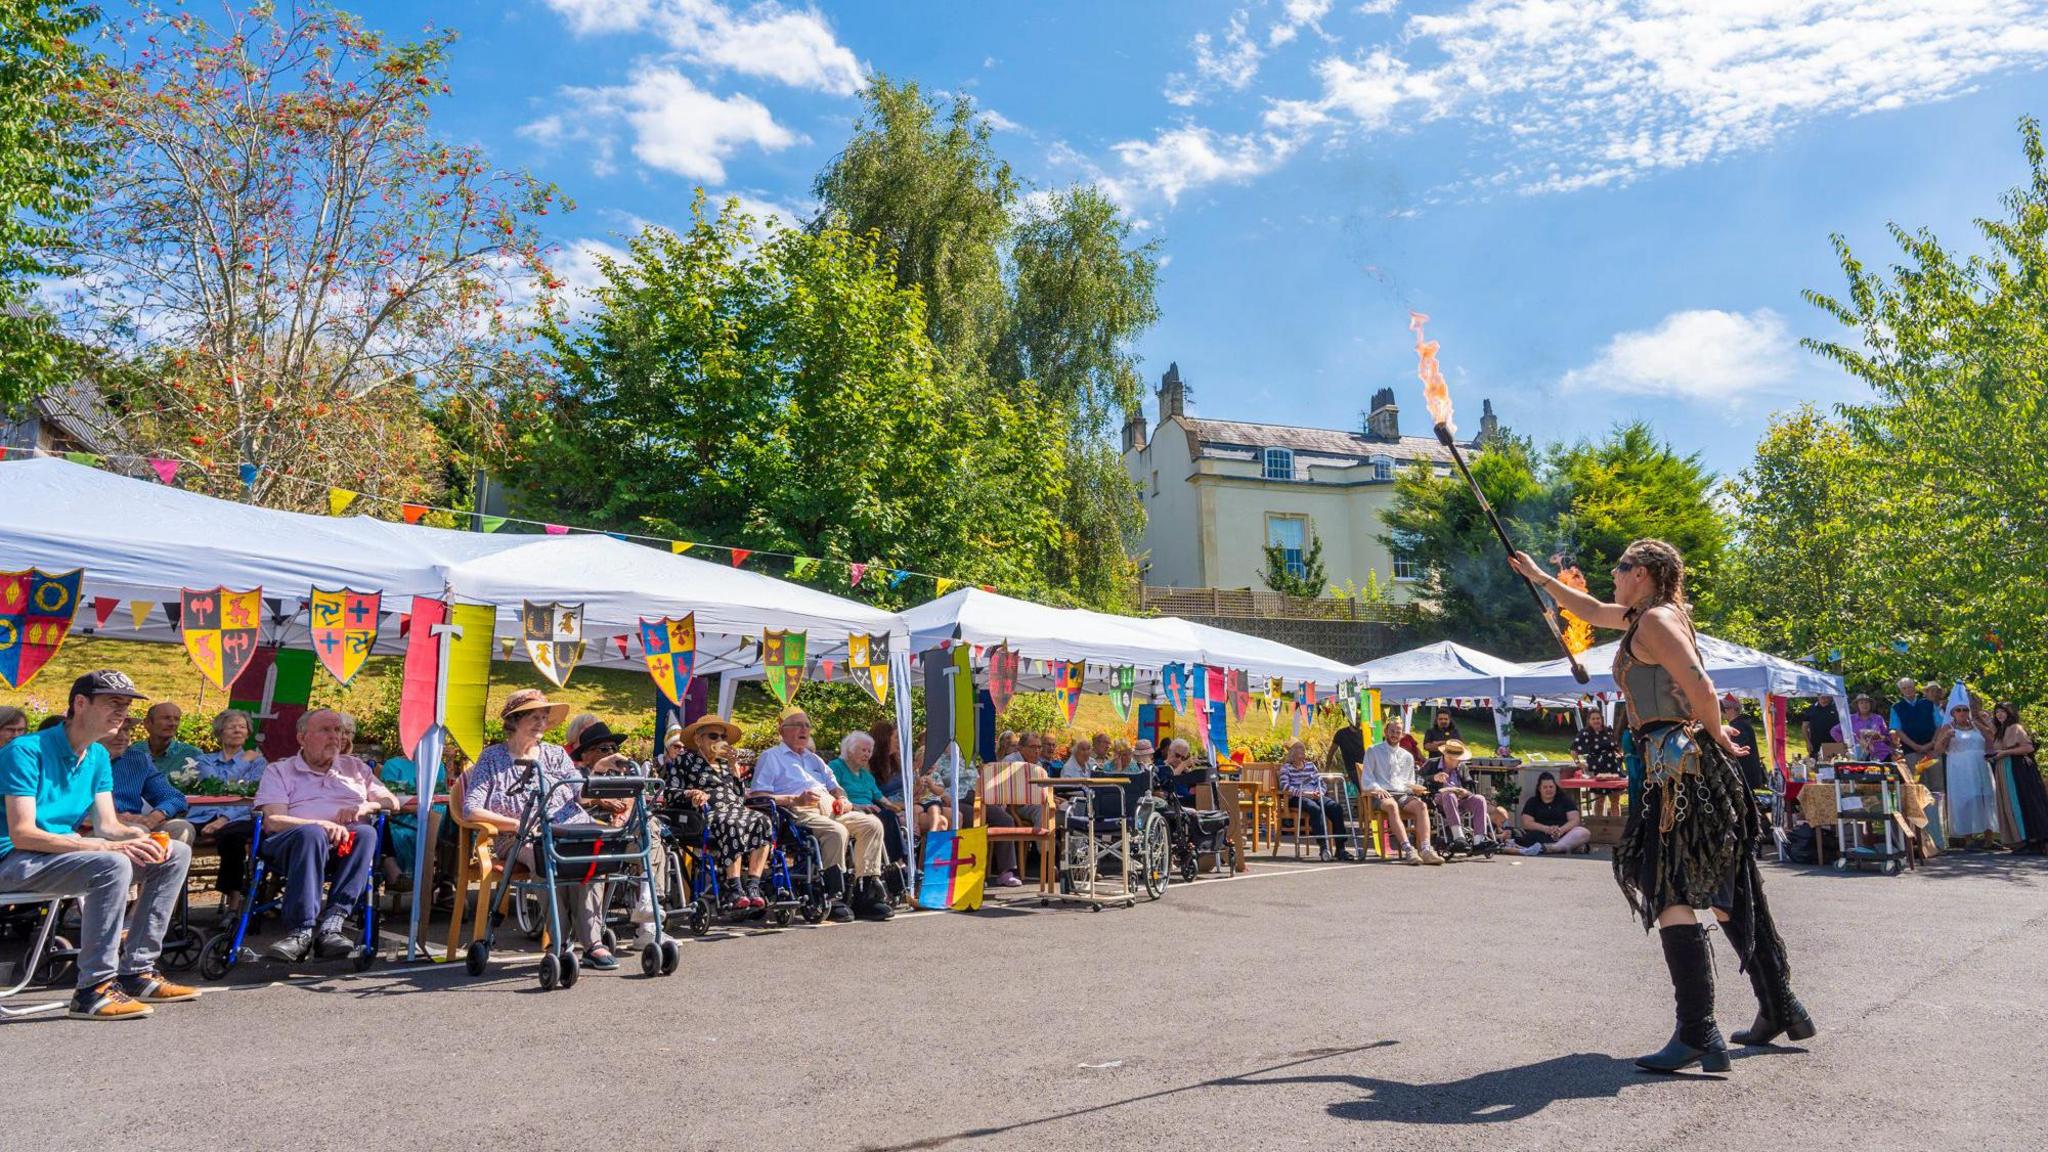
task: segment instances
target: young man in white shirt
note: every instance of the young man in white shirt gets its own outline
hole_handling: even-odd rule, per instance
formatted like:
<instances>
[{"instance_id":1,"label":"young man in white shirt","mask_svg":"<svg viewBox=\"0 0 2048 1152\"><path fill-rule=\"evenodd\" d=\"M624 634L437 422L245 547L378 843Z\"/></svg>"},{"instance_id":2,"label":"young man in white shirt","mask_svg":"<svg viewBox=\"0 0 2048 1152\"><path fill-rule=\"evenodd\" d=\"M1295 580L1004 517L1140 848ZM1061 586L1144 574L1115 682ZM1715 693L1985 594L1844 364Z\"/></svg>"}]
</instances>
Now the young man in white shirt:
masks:
<instances>
[{"instance_id":1,"label":"young man in white shirt","mask_svg":"<svg viewBox=\"0 0 2048 1152\"><path fill-rule=\"evenodd\" d=\"M1407 865L1442 865L1444 859L1430 846L1430 821L1414 758L1399 743L1405 731L1402 721L1390 718L1384 723L1384 740L1365 750L1361 771L1364 804L1380 811L1399 845L1399 859ZM1404 816L1413 827L1413 842L1403 820Z\"/></svg>"}]
</instances>

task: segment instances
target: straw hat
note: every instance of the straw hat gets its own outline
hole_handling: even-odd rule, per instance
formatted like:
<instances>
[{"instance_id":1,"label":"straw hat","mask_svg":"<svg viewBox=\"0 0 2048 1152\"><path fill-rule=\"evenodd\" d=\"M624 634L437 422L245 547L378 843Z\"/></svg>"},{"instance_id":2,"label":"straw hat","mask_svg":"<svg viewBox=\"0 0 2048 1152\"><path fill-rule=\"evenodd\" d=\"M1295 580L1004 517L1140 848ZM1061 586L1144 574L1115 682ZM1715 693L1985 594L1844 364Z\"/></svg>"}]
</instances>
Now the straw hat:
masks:
<instances>
[{"instance_id":1,"label":"straw hat","mask_svg":"<svg viewBox=\"0 0 2048 1152\"><path fill-rule=\"evenodd\" d=\"M567 703L555 703L548 700L544 692L538 689L521 689L510 694L501 707L500 715L501 721L508 721L517 714L542 709L548 711L546 728L552 728L560 724L568 714L570 707Z\"/></svg>"},{"instance_id":2,"label":"straw hat","mask_svg":"<svg viewBox=\"0 0 2048 1152\"><path fill-rule=\"evenodd\" d=\"M678 736L686 747L693 747L697 737L706 731L715 730L729 743L737 743L743 735L742 730L736 725L714 714L708 714L681 729Z\"/></svg>"},{"instance_id":3,"label":"straw hat","mask_svg":"<svg viewBox=\"0 0 2048 1152\"><path fill-rule=\"evenodd\" d=\"M1442 743L1438 748L1441 755L1452 755L1463 757L1468 754L1468 748L1461 740L1450 740Z\"/></svg>"}]
</instances>

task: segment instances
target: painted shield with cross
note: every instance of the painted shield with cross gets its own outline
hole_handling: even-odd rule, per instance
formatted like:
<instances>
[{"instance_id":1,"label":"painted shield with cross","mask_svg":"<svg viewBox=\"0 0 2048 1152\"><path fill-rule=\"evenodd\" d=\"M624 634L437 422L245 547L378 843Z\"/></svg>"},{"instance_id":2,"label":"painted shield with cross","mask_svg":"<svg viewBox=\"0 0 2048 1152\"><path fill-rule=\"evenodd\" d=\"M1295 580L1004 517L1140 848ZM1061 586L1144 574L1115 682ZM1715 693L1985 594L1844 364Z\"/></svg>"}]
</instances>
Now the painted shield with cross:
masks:
<instances>
[{"instance_id":1,"label":"painted shield with cross","mask_svg":"<svg viewBox=\"0 0 2048 1152\"><path fill-rule=\"evenodd\" d=\"M645 663L660 692L672 704L680 708L693 672L696 647L694 612L680 619L662 617L658 619L640 618L639 625Z\"/></svg>"},{"instance_id":2,"label":"painted shield with cross","mask_svg":"<svg viewBox=\"0 0 2048 1152\"><path fill-rule=\"evenodd\" d=\"M890 651L888 634L853 634L848 637L848 665L854 679L877 705L886 705L888 700Z\"/></svg>"},{"instance_id":3,"label":"painted shield with cross","mask_svg":"<svg viewBox=\"0 0 2048 1152\"><path fill-rule=\"evenodd\" d=\"M181 589L180 624L183 641L193 662L210 682L221 688L228 689L247 668L259 644L263 605L260 587L244 591L231 591L221 587L203 590Z\"/></svg>"},{"instance_id":4,"label":"painted shield with cross","mask_svg":"<svg viewBox=\"0 0 2048 1152\"><path fill-rule=\"evenodd\" d=\"M1055 683L1055 693L1064 710L1067 720L1071 724L1075 717L1084 686L1086 664L1081 661L1055 662L1051 665Z\"/></svg>"},{"instance_id":5,"label":"painted shield with cross","mask_svg":"<svg viewBox=\"0 0 2048 1152\"><path fill-rule=\"evenodd\" d=\"M801 631L764 630L762 642L762 655L766 682L780 703L786 707L793 702L804 680L807 663L807 634Z\"/></svg>"},{"instance_id":6,"label":"painted shield with cross","mask_svg":"<svg viewBox=\"0 0 2048 1152\"><path fill-rule=\"evenodd\" d=\"M13 689L24 688L58 651L67 635L79 600L83 569L55 575L34 569L0 573L0 682Z\"/></svg>"},{"instance_id":7,"label":"painted shield with cross","mask_svg":"<svg viewBox=\"0 0 2048 1152\"><path fill-rule=\"evenodd\" d=\"M381 592L360 592L346 588L329 590L313 587L308 602L309 622L313 649L321 664L343 685L348 685L365 663L376 641L381 617Z\"/></svg>"},{"instance_id":8,"label":"painted shield with cross","mask_svg":"<svg viewBox=\"0 0 2048 1152\"><path fill-rule=\"evenodd\" d=\"M522 629L524 643L533 664L540 673L558 687L564 686L572 670L580 661L584 652L583 625L583 604L539 603L523 600Z\"/></svg>"}]
</instances>

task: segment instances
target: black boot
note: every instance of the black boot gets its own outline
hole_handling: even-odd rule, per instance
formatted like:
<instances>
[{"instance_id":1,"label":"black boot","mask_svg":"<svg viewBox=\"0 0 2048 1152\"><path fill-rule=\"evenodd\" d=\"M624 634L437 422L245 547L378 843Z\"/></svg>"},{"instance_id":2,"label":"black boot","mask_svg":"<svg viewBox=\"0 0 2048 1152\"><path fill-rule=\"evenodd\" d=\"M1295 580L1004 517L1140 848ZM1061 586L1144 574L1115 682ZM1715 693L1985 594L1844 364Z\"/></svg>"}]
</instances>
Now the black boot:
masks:
<instances>
[{"instance_id":1,"label":"black boot","mask_svg":"<svg viewBox=\"0 0 2048 1152\"><path fill-rule=\"evenodd\" d=\"M1668 1044L1658 1052L1636 1059L1637 1066L1653 1072L1678 1072L1697 1063L1706 1072L1724 1072L1731 1066L1724 1040L1713 1018L1714 993L1711 960L1705 929L1696 923L1662 928L1659 933L1672 983L1676 1005L1677 1028Z\"/></svg>"},{"instance_id":2,"label":"black boot","mask_svg":"<svg viewBox=\"0 0 2048 1152\"><path fill-rule=\"evenodd\" d=\"M1757 1014L1750 1028L1733 1033L1729 1039L1738 1046L1767 1046L1783 1034L1793 1041L1803 1041L1816 1035L1816 1028L1807 1011L1793 992L1786 974L1766 974L1763 963L1753 959L1748 964L1748 975L1759 1005Z\"/></svg>"},{"instance_id":3,"label":"black boot","mask_svg":"<svg viewBox=\"0 0 2048 1152\"><path fill-rule=\"evenodd\" d=\"M837 867L826 867L823 874L828 919L836 923L852 922L854 914L845 901L844 869Z\"/></svg>"},{"instance_id":4,"label":"black boot","mask_svg":"<svg viewBox=\"0 0 2048 1152\"><path fill-rule=\"evenodd\" d=\"M893 918L893 912L881 880L877 877L857 878L852 908L857 917L869 920L886 921Z\"/></svg>"}]
</instances>

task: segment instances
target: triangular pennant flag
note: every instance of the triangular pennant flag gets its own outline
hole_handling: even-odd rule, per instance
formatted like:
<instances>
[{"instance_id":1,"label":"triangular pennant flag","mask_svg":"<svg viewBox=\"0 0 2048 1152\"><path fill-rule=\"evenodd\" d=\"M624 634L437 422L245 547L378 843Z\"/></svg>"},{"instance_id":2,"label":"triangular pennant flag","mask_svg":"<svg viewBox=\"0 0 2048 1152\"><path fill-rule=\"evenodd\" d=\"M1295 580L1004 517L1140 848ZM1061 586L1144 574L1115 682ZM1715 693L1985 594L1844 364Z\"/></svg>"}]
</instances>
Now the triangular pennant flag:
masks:
<instances>
[{"instance_id":1,"label":"triangular pennant flag","mask_svg":"<svg viewBox=\"0 0 2048 1152\"><path fill-rule=\"evenodd\" d=\"M408 612L399 614L398 629L398 635L405 638L409 633L411 625L411 616Z\"/></svg>"},{"instance_id":2,"label":"triangular pennant flag","mask_svg":"<svg viewBox=\"0 0 2048 1152\"><path fill-rule=\"evenodd\" d=\"M820 674L821 681L830 681L834 667L834 661L828 658L820 660L819 664Z\"/></svg>"},{"instance_id":3,"label":"triangular pennant flag","mask_svg":"<svg viewBox=\"0 0 2048 1152\"><path fill-rule=\"evenodd\" d=\"M163 607L166 619L174 629L180 625L182 610L182 604L177 601L163 602Z\"/></svg>"},{"instance_id":4,"label":"triangular pennant flag","mask_svg":"<svg viewBox=\"0 0 2048 1152\"><path fill-rule=\"evenodd\" d=\"M627 536L621 533L613 531L606 531L604 535L622 542L629 542Z\"/></svg>"},{"instance_id":5,"label":"triangular pennant flag","mask_svg":"<svg viewBox=\"0 0 2048 1152\"><path fill-rule=\"evenodd\" d=\"M327 493L328 503L331 515L340 516L359 496L358 492L330 486Z\"/></svg>"},{"instance_id":6,"label":"triangular pennant flag","mask_svg":"<svg viewBox=\"0 0 2048 1152\"><path fill-rule=\"evenodd\" d=\"M729 548L731 567L739 568L752 553L751 549Z\"/></svg>"},{"instance_id":7,"label":"triangular pennant flag","mask_svg":"<svg viewBox=\"0 0 2048 1152\"><path fill-rule=\"evenodd\" d=\"M552 523L548 523L543 525L546 534L553 535L564 535L568 533L570 529L565 525Z\"/></svg>"},{"instance_id":8,"label":"triangular pennant flag","mask_svg":"<svg viewBox=\"0 0 2048 1152\"><path fill-rule=\"evenodd\" d=\"M864 563L854 563L849 565L849 572L850 576L849 587L855 587L859 586L866 572L868 565Z\"/></svg>"},{"instance_id":9,"label":"triangular pennant flag","mask_svg":"<svg viewBox=\"0 0 2048 1152\"><path fill-rule=\"evenodd\" d=\"M150 601L136 600L129 603L132 625L133 630L139 631L145 622L153 605Z\"/></svg>"},{"instance_id":10,"label":"triangular pennant flag","mask_svg":"<svg viewBox=\"0 0 2048 1152\"><path fill-rule=\"evenodd\" d=\"M950 589L956 585L957 581L947 578L937 578L935 592L939 596L944 596Z\"/></svg>"},{"instance_id":11,"label":"triangular pennant flag","mask_svg":"<svg viewBox=\"0 0 2048 1152\"><path fill-rule=\"evenodd\" d=\"M480 515L479 520L479 529L485 533L495 533L505 525L507 518L502 516L488 515Z\"/></svg>"},{"instance_id":12,"label":"triangular pennant flag","mask_svg":"<svg viewBox=\"0 0 2048 1152\"><path fill-rule=\"evenodd\" d=\"M979 586L981 590L993 594L997 594L997 587L991 584L984 584Z\"/></svg>"},{"instance_id":13,"label":"triangular pennant flag","mask_svg":"<svg viewBox=\"0 0 2048 1152\"><path fill-rule=\"evenodd\" d=\"M694 546L694 542L678 541L670 541L670 548L672 553L680 555L687 552Z\"/></svg>"},{"instance_id":14,"label":"triangular pennant flag","mask_svg":"<svg viewBox=\"0 0 2048 1152\"><path fill-rule=\"evenodd\" d=\"M95 468L101 461L101 457L91 453L79 451L64 452L64 457L71 462Z\"/></svg>"},{"instance_id":15,"label":"triangular pennant flag","mask_svg":"<svg viewBox=\"0 0 2048 1152\"><path fill-rule=\"evenodd\" d=\"M514 637L504 637L499 640L501 658L510 660L518 642Z\"/></svg>"},{"instance_id":16,"label":"triangular pennant flag","mask_svg":"<svg viewBox=\"0 0 2048 1152\"><path fill-rule=\"evenodd\" d=\"M155 457L150 457L147 462L155 472L161 482L167 486L173 484L180 465L180 461Z\"/></svg>"},{"instance_id":17,"label":"triangular pennant flag","mask_svg":"<svg viewBox=\"0 0 2048 1152\"><path fill-rule=\"evenodd\" d=\"M799 557L794 560L791 567L790 576L794 579L806 579L818 568L819 561L813 558Z\"/></svg>"},{"instance_id":18,"label":"triangular pennant flag","mask_svg":"<svg viewBox=\"0 0 2048 1152\"><path fill-rule=\"evenodd\" d=\"M252 492L260 470L257 465L250 463L244 463L239 466L238 475L245 488Z\"/></svg>"},{"instance_id":19,"label":"triangular pennant flag","mask_svg":"<svg viewBox=\"0 0 2048 1152\"><path fill-rule=\"evenodd\" d=\"M910 576L910 572L906 570L892 570L889 577L888 584L889 588L893 590L899 586L902 582Z\"/></svg>"},{"instance_id":20,"label":"triangular pennant flag","mask_svg":"<svg viewBox=\"0 0 2048 1152\"><path fill-rule=\"evenodd\" d=\"M424 505L408 503L402 503L401 508L401 515L406 524L417 524L428 510Z\"/></svg>"},{"instance_id":21,"label":"triangular pennant flag","mask_svg":"<svg viewBox=\"0 0 2048 1152\"><path fill-rule=\"evenodd\" d=\"M105 597L98 597L93 600L92 605L95 617L95 628L104 628L113 611L117 608L120 602L117 598Z\"/></svg>"},{"instance_id":22,"label":"triangular pennant flag","mask_svg":"<svg viewBox=\"0 0 2048 1152\"><path fill-rule=\"evenodd\" d=\"M627 657L629 653L627 636L622 634L612 638L618 649L621 658Z\"/></svg>"}]
</instances>

